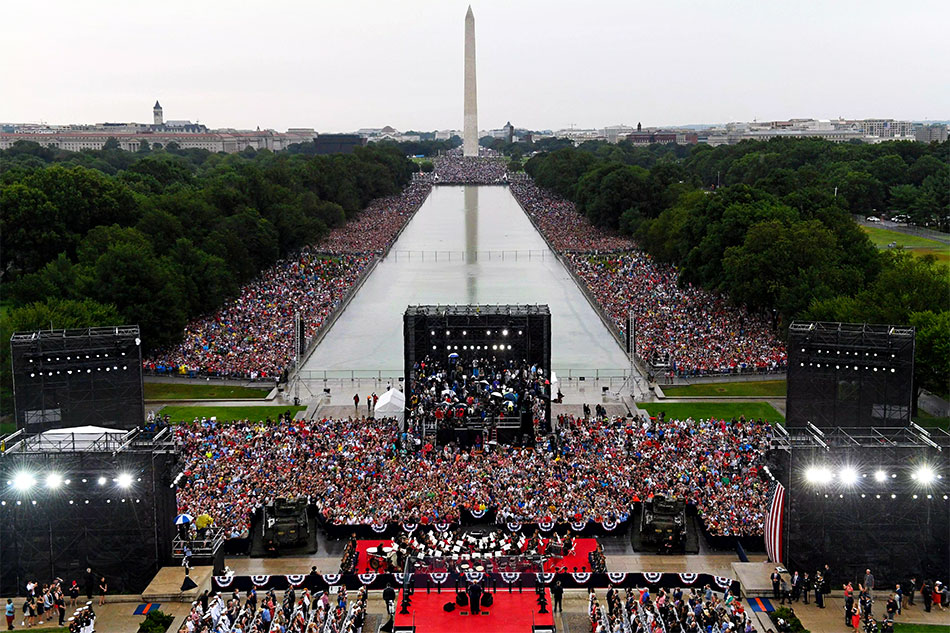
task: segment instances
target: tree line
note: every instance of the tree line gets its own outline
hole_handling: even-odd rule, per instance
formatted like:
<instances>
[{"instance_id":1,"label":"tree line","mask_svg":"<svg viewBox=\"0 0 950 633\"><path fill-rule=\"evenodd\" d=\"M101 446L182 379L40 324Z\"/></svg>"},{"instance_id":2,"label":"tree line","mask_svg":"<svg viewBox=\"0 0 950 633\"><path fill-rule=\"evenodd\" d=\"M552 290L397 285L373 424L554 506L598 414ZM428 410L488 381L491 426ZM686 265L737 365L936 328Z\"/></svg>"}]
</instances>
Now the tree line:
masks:
<instances>
[{"instance_id":1,"label":"tree line","mask_svg":"<svg viewBox=\"0 0 950 633\"><path fill-rule=\"evenodd\" d=\"M747 141L731 146L641 146L592 143L535 155L524 167L538 184L570 200L597 226L631 236L657 260L677 265L681 283L695 284L724 293L736 303L770 315L779 332L797 318L915 325L918 329L918 385L946 395L950 372L950 290L947 265L930 256L916 257L899 249L880 252L852 217L896 209L923 223L939 224L950 221L950 143L887 142L875 145L834 143L815 139L777 139L765 142Z\"/></svg>"},{"instance_id":2,"label":"tree line","mask_svg":"<svg viewBox=\"0 0 950 633\"><path fill-rule=\"evenodd\" d=\"M410 181L415 166L395 147L368 146L348 155L315 156L254 150L229 155L168 147L131 153L113 147L97 151L68 152L22 141L0 154L0 291L3 301L2 341L9 341L10 332L23 329L84 327L121 323L140 324L146 351L179 341L187 321L215 310L266 267L305 246L318 243L331 229L357 214L371 199L396 194ZM1 345L4 391L9 387L9 345Z\"/></svg>"}]
</instances>

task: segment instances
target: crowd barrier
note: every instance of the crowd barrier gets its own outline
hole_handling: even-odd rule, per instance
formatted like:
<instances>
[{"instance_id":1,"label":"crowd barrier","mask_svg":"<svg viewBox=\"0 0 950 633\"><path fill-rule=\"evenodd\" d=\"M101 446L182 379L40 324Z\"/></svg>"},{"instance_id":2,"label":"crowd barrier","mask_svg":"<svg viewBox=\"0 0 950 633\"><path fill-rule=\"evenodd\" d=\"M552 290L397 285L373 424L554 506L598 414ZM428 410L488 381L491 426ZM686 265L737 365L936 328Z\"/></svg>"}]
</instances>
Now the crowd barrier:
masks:
<instances>
[{"instance_id":1,"label":"crowd barrier","mask_svg":"<svg viewBox=\"0 0 950 633\"><path fill-rule=\"evenodd\" d=\"M381 590L388 586L397 587L411 584L419 591L455 592L457 587L462 587L468 582L484 582L492 591L506 591L533 590L537 585L550 586L558 579L565 589L601 589L612 585L617 589L642 587L659 588L704 588L707 584L715 591L721 592L727 589L734 595L739 595L740 583L732 578L700 573L630 572L521 573L517 572L503 573L469 572L465 573L444 572L428 574L412 574L390 573L269 575L231 576L216 576L212 578L212 588L215 592L246 591L253 589L259 591L297 589L305 588L314 591L330 591L331 587L345 586L350 591L364 586L370 590Z\"/></svg>"}]
</instances>

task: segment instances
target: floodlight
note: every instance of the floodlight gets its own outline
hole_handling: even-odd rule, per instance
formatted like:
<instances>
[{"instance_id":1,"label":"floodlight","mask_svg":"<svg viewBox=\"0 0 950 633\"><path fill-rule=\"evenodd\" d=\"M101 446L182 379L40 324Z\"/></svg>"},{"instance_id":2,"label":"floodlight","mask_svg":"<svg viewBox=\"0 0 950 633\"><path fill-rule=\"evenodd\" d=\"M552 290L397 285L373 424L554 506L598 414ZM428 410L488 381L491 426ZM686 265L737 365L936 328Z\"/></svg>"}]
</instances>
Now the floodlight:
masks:
<instances>
[{"instance_id":1,"label":"floodlight","mask_svg":"<svg viewBox=\"0 0 950 633\"><path fill-rule=\"evenodd\" d=\"M102 476L100 476L97 481L98 485L102 486L106 484L108 482L107 481L106 477Z\"/></svg>"},{"instance_id":2,"label":"floodlight","mask_svg":"<svg viewBox=\"0 0 950 633\"><path fill-rule=\"evenodd\" d=\"M842 483L849 486L853 485L857 482L858 478L858 474L856 470L849 466L842 469L839 474L839 478Z\"/></svg>"},{"instance_id":3,"label":"floodlight","mask_svg":"<svg viewBox=\"0 0 950 633\"><path fill-rule=\"evenodd\" d=\"M51 489L55 489L61 486L63 482L62 476L57 473L49 473L46 478L46 486Z\"/></svg>"},{"instance_id":4,"label":"floodlight","mask_svg":"<svg viewBox=\"0 0 950 633\"><path fill-rule=\"evenodd\" d=\"M806 480L811 483L816 484L828 484L833 478L831 471L826 467L813 467L808 468L805 473Z\"/></svg>"},{"instance_id":5,"label":"floodlight","mask_svg":"<svg viewBox=\"0 0 950 633\"><path fill-rule=\"evenodd\" d=\"M502 335L504 336L508 336L508 331L507 329L503 329L502 331Z\"/></svg>"},{"instance_id":6,"label":"floodlight","mask_svg":"<svg viewBox=\"0 0 950 633\"><path fill-rule=\"evenodd\" d=\"M931 484L935 478L935 473L929 466L922 466L916 470L913 476L919 482L925 485Z\"/></svg>"},{"instance_id":7,"label":"floodlight","mask_svg":"<svg viewBox=\"0 0 950 633\"><path fill-rule=\"evenodd\" d=\"M36 479L30 474L25 472L21 472L14 475L13 484L14 488L20 491L25 491L31 489L36 483Z\"/></svg>"},{"instance_id":8,"label":"floodlight","mask_svg":"<svg viewBox=\"0 0 950 633\"><path fill-rule=\"evenodd\" d=\"M887 478L887 473L882 470L877 470L874 474L874 478L876 482L881 483L885 482Z\"/></svg>"},{"instance_id":9,"label":"floodlight","mask_svg":"<svg viewBox=\"0 0 950 633\"><path fill-rule=\"evenodd\" d=\"M120 473L116 479L118 486L122 488L126 488L130 487L133 481L132 475L127 473Z\"/></svg>"}]
</instances>

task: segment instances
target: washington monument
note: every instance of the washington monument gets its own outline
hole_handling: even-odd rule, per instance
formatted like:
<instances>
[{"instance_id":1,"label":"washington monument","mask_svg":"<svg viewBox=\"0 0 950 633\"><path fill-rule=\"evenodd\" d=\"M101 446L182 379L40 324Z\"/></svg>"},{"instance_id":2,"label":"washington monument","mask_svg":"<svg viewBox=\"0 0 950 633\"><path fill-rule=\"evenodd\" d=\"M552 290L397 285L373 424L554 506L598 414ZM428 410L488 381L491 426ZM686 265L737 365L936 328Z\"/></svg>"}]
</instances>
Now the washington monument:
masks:
<instances>
[{"instance_id":1,"label":"washington monument","mask_svg":"<svg viewBox=\"0 0 950 633\"><path fill-rule=\"evenodd\" d=\"M474 15L469 5L465 18L464 67L464 116L463 139L463 155L467 157L472 156L478 156L477 94L476 85L475 30Z\"/></svg>"}]
</instances>

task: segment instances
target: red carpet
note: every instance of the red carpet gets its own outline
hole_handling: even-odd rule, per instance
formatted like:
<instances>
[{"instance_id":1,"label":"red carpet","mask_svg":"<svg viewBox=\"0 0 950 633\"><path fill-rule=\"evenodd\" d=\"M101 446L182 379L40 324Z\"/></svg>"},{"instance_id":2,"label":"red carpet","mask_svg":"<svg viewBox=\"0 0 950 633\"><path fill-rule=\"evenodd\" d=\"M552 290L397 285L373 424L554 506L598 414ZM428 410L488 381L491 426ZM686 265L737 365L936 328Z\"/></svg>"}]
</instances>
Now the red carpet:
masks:
<instances>
[{"instance_id":1,"label":"red carpet","mask_svg":"<svg viewBox=\"0 0 950 633\"><path fill-rule=\"evenodd\" d=\"M588 557L589 553L595 551L597 544L597 540L593 538L580 538L575 539L574 554L562 559L549 559L545 562L544 571L552 571L556 568L567 567L569 572L574 572L576 566L576 571L581 572L587 572L591 571Z\"/></svg>"},{"instance_id":2,"label":"red carpet","mask_svg":"<svg viewBox=\"0 0 950 633\"><path fill-rule=\"evenodd\" d=\"M446 602L454 602L455 590L429 594L418 590L412 596L412 604L409 608L409 614L399 615L402 594L401 590L394 624L398 626L416 626L416 633L482 633L489 631L496 633L531 633L533 624L554 627L553 613L539 614L535 590L509 594L506 590L493 593L494 604L489 608L482 607L480 615L470 615L470 607L457 607L449 614L442 608ZM551 609L550 592L546 590L548 601L547 611Z\"/></svg>"},{"instance_id":3,"label":"red carpet","mask_svg":"<svg viewBox=\"0 0 950 633\"><path fill-rule=\"evenodd\" d=\"M393 540L357 540L358 561L357 566L357 573L369 573L374 571L369 565L369 556L366 552L367 549L379 546L392 546Z\"/></svg>"}]
</instances>

